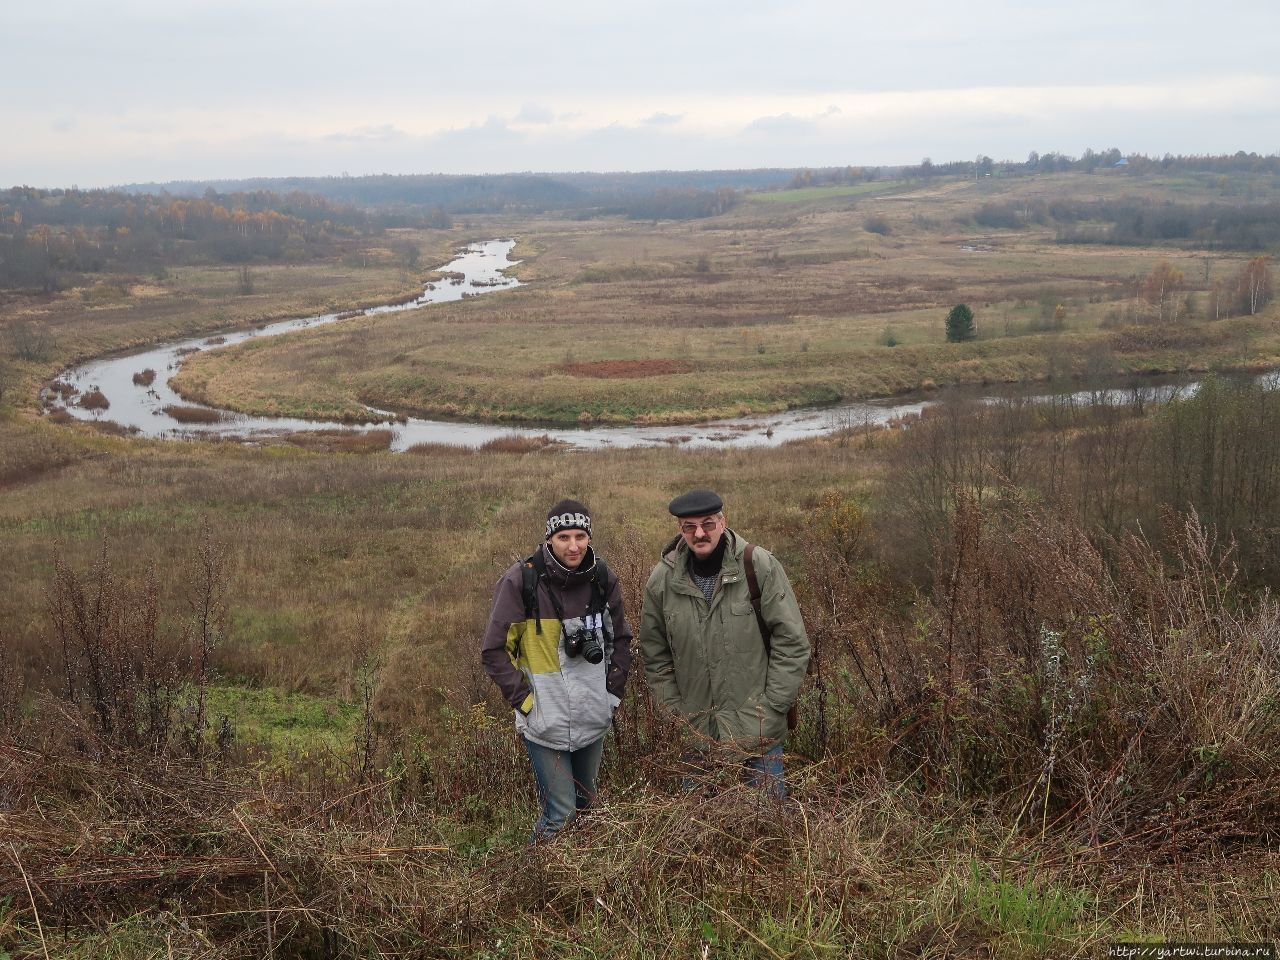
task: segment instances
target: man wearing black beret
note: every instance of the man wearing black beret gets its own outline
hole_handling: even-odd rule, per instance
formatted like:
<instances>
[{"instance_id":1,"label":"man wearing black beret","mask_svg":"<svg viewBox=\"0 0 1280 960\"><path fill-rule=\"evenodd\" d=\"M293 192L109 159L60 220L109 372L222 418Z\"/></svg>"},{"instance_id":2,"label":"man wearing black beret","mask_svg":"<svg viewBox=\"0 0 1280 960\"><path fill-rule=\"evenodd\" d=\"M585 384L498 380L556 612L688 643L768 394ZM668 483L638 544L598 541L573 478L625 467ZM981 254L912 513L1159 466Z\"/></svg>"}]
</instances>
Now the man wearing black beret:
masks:
<instances>
[{"instance_id":1,"label":"man wearing black beret","mask_svg":"<svg viewBox=\"0 0 1280 960\"><path fill-rule=\"evenodd\" d=\"M752 780L780 799L784 796L782 749L788 730L788 716L806 672L810 647L795 596L781 563L767 551L753 545L727 527L721 498L711 490L695 489L672 500L669 506L679 531L652 572L644 592L640 637L648 683L660 707L686 724L705 748L713 748L745 764Z\"/></svg>"}]
</instances>

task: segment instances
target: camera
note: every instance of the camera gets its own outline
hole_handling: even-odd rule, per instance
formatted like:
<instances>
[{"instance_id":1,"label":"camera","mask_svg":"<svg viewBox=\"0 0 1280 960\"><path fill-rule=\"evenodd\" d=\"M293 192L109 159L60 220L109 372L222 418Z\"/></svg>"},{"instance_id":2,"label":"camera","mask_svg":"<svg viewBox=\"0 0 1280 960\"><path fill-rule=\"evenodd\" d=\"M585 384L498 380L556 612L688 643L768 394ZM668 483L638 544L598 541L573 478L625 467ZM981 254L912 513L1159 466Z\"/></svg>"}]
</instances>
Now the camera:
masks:
<instances>
[{"instance_id":1,"label":"camera","mask_svg":"<svg viewBox=\"0 0 1280 960\"><path fill-rule=\"evenodd\" d=\"M564 633L564 645L567 656L574 658L580 656L587 662L591 664L598 664L603 660L604 651L597 632L584 624L579 626L572 632L566 629Z\"/></svg>"}]
</instances>

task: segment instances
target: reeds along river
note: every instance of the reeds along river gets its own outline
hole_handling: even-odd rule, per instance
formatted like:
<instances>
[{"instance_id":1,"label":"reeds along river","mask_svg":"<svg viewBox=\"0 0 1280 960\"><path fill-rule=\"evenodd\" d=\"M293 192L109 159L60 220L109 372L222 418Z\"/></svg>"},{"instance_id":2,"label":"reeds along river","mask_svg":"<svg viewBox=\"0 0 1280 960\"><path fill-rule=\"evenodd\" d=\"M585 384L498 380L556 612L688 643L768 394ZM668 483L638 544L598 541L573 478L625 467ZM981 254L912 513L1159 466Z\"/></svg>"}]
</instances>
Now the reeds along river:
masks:
<instances>
[{"instance_id":1,"label":"reeds along river","mask_svg":"<svg viewBox=\"0 0 1280 960\"><path fill-rule=\"evenodd\" d=\"M167 383L189 354L364 316L396 311L417 310L469 296L491 295L521 285L505 272L518 263L509 259L516 240L501 239L471 244L440 270L447 278L427 285L422 295L410 302L277 322L258 329L234 331L169 343L140 353L98 359L65 371L45 394L46 405L82 420L109 420L141 436L172 439L241 438L247 441L296 432L341 429L357 432L391 430L391 450L402 451L418 444L435 443L477 447L503 436L545 437L574 448L623 448L647 446L769 446L855 427L882 425L918 413L937 399L867 401L690 425L658 426L526 427L407 418L399 423L388 413L385 422L355 426L336 421L244 415L186 401ZM1179 390L1195 389L1195 382L1177 382L1057 394L1079 403L1127 399L1140 390L1146 400L1159 401ZM1009 387L983 399L1029 395L1026 387ZM102 395L86 405L82 402L96 391Z\"/></svg>"}]
</instances>

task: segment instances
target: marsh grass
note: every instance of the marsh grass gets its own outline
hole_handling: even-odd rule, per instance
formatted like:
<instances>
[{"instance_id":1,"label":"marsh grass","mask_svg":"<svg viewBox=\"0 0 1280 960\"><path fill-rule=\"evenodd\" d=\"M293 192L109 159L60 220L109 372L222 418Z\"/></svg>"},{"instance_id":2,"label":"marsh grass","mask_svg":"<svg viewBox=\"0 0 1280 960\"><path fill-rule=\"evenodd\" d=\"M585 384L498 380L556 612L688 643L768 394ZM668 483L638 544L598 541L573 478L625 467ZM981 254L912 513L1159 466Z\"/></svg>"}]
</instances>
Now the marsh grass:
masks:
<instances>
[{"instance_id":1,"label":"marsh grass","mask_svg":"<svg viewBox=\"0 0 1280 960\"><path fill-rule=\"evenodd\" d=\"M705 222L591 223L549 220L491 225L496 233L518 233L524 288L405 314L389 315L194 357L179 374L178 385L191 398L245 412L321 417L368 416L365 407L502 422L686 422L909 391L924 385L1021 382L1084 374L1089 351L1112 351L1114 370L1174 371L1280 360L1280 333L1270 312L1254 335L1227 335L1202 316L1152 324L1136 294L1155 260L1170 259L1188 276L1198 276L1203 254L1188 250L1082 247L1056 244L1051 228L975 231L967 217L997 192L1016 203L1068 198L1081 190L1118 190L1093 178L1065 176L1033 181L947 182L859 201L856 208L839 188L778 192ZM956 301L975 305L977 341L958 345L945 343L943 317ZM1220 271L1236 270L1240 257L1220 255ZM861 228L870 220L890 233L868 233ZM882 335L892 326L892 348Z\"/></svg>"},{"instance_id":2,"label":"marsh grass","mask_svg":"<svg viewBox=\"0 0 1280 960\"><path fill-rule=\"evenodd\" d=\"M744 957L1089 956L1115 940L1277 940L1280 732L1275 720L1280 613L1261 585L1274 569L1273 399L1215 385L1160 412L1143 403L947 404L903 430L861 429L776 450L465 450L429 444L409 455L120 439L7 411L0 418L0 824L0 948L17 956L126 957ZM567 495L585 500L597 518L596 544L619 575L633 624L644 581L671 529L667 500L696 485L719 490L734 529L780 556L796 584L816 656L788 757L789 800L779 806L742 785L735 766L706 771L688 793L680 732L657 710L637 670L606 748L601 804L552 845L524 846L537 807L526 758L475 654L498 575L540 540L547 506ZM841 297L876 296L910 274L858 254L859 280L839 287L856 245L900 243L974 262L926 238L973 203L968 186L875 201L893 233L836 243L829 232L850 215L821 199L653 232L647 225L541 225L526 275L551 282L548 304L519 292L471 301L428 325L460 342L488 325L528 325L545 340L566 303L568 332L597 321L621 331L638 295L660 342L701 370L830 352L845 329L835 313L729 308L741 264L769 265L780 298L826 277ZM1018 336L1027 356L1053 342L1052 376L1089 379L1110 364L1170 364L1201 348L1181 341L1150 355L1078 354L1109 305L1073 302L1064 334ZM647 261L693 269L705 253L717 267L683 304L643 281L570 284L586 264L626 264L648 242ZM1018 246L994 254L1015 288L989 300L1030 321L1044 284L1019 279L1038 254ZM938 312L927 303L892 311L903 364L925 365ZM951 264L891 295L952 300L978 280ZM1076 272L1118 283L1134 261L1083 252ZM962 358L973 376L1013 371L980 340ZM569 334L548 346L546 372L565 360ZM701 327L692 323L717 288L725 299ZM787 355L783 335L813 336L810 349ZM574 363L621 359L587 351L574 339ZM787 238L801 247L772 256L767 241ZM59 634L57 622L103 628Z\"/></svg>"},{"instance_id":3,"label":"marsh grass","mask_svg":"<svg viewBox=\"0 0 1280 960\"><path fill-rule=\"evenodd\" d=\"M392 439L392 432L388 429L370 429L364 430L346 429L333 429L331 430L295 431L287 436L286 441L290 444L304 449L340 453L370 453L388 450Z\"/></svg>"},{"instance_id":4,"label":"marsh grass","mask_svg":"<svg viewBox=\"0 0 1280 960\"><path fill-rule=\"evenodd\" d=\"M181 423L200 423L205 424L219 422L223 417L222 412L206 408L186 405L167 405L162 409L166 414Z\"/></svg>"},{"instance_id":5,"label":"marsh grass","mask_svg":"<svg viewBox=\"0 0 1280 960\"><path fill-rule=\"evenodd\" d=\"M1071 520L998 498L958 510L915 587L885 575L892 550L863 508L884 446L810 444L803 451L541 453L436 450L409 458L136 443L9 492L0 511L0 531L20 588L0 599L6 625L38 624L10 635L10 664L42 663L41 606L54 535L73 570L89 570L107 531L117 581L142 583L153 565L158 629L180 627L189 609L191 563L205 506L217 504L218 537L228 544L228 615L212 653L204 752L193 760L186 737L142 763L128 744L112 747L54 690L6 720L0 800L17 859L0 870L10 941L22 949L84 956L160 944L189 955L294 957L413 951L430 956L862 956L953 955L986 951L1033 958L1082 953L1119 936L1269 939L1278 933L1265 899L1278 821L1277 734L1266 704L1276 681L1274 602L1240 591L1225 553L1187 517L1171 554L1133 540L1109 561ZM703 481L723 489L733 526L780 553L799 586L817 657L789 764L791 800L777 807L722 770L686 794L680 740L635 677L608 747L602 803L554 845L523 846L536 808L526 760L473 655L494 578L539 538L546 505L567 492L583 496L601 520L597 541L619 573L631 611L670 524L662 509L671 494ZM42 671L9 673L32 693L60 672L56 657ZM468 531L450 540L449 577L439 577L441 531ZM825 490L797 491L796 479L816 470L829 480Z\"/></svg>"},{"instance_id":6,"label":"marsh grass","mask_svg":"<svg viewBox=\"0 0 1280 960\"><path fill-rule=\"evenodd\" d=\"M336 261L301 264L263 264L254 266L254 294L240 295L238 266L174 266L152 284L141 284L110 275L97 280L86 297L78 290L40 296L9 293L0 303L0 341L22 355L23 406L36 406L36 386L77 360L226 329L241 329L277 320L380 304L422 289L417 280L394 265L375 261L359 268L343 268ZM430 231L422 237L434 256L446 260L459 237ZM39 341L39 350L28 349L26 344Z\"/></svg>"}]
</instances>

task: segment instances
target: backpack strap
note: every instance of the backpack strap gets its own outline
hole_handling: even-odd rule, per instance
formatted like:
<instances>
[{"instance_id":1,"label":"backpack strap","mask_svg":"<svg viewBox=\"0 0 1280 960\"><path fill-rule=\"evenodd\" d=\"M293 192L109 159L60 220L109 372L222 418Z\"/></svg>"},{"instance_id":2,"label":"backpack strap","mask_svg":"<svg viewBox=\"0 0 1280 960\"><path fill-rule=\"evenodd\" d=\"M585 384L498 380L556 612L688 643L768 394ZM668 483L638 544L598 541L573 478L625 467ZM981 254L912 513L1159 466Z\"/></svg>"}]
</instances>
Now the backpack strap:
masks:
<instances>
[{"instance_id":1,"label":"backpack strap","mask_svg":"<svg viewBox=\"0 0 1280 960\"><path fill-rule=\"evenodd\" d=\"M761 606L761 593L752 558L754 546L747 543L744 553L744 566L750 597L764 645L767 656L771 656L771 631L763 616ZM786 714L786 721L788 730L795 730L798 725L798 709L796 703L792 703Z\"/></svg>"},{"instance_id":2,"label":"backpack strap","mask_svg":"<svg viewBox=\"0 0 1280 960\"><path fill-rule=\"evenodd\" d=\"M771 655L771 630L763 617L761 603L761 591L753 562L754 544L747 544L744 553L744 566L751 602L767 655Z\"/></svg>"},{"instance_id":3,"label":"backpack strap","mask_svg":"<svg viewBox=\"0 0 1280 960\"><path fill-rule=\"evenodd\" d=\"M529 557L525 560L522 566L522 595L526 620L534 619L536 634L542 634L541 628L537 595L537 588L539 582L545 574L545 559L542 555L542 550L538 549Z\"/></svg>"},{"instance_id":4,"label":"backpack strap","mask_svg":"<svg viewBox=\"0 0 1280 960\"><path fill-rule=\"evenodd\" d=\"M533 619L535 624L535 633L542 634L537 591L539 582L546 576L546 560L540 548L522 563L522 595L526 620ZM592 586L595 599L589 612L603 612L608 606L608 583L609 569L603 558L596 555L592 579ZM564 621L564 612L557 600L553 590L548 594L560 620Z\"/></svg>"},{"instance_id":5,"label":"backpack strap","mask_svg":"<svg viewBox=\"0 0 1280 960\"><path fill-rule=\"evenodd\" d=\"M592 582L596 600L595 612L603 613L608 607L609 584L608 586L609 569L604 559L598 555L596 555Z\"/></svg>"}]
</instances>

